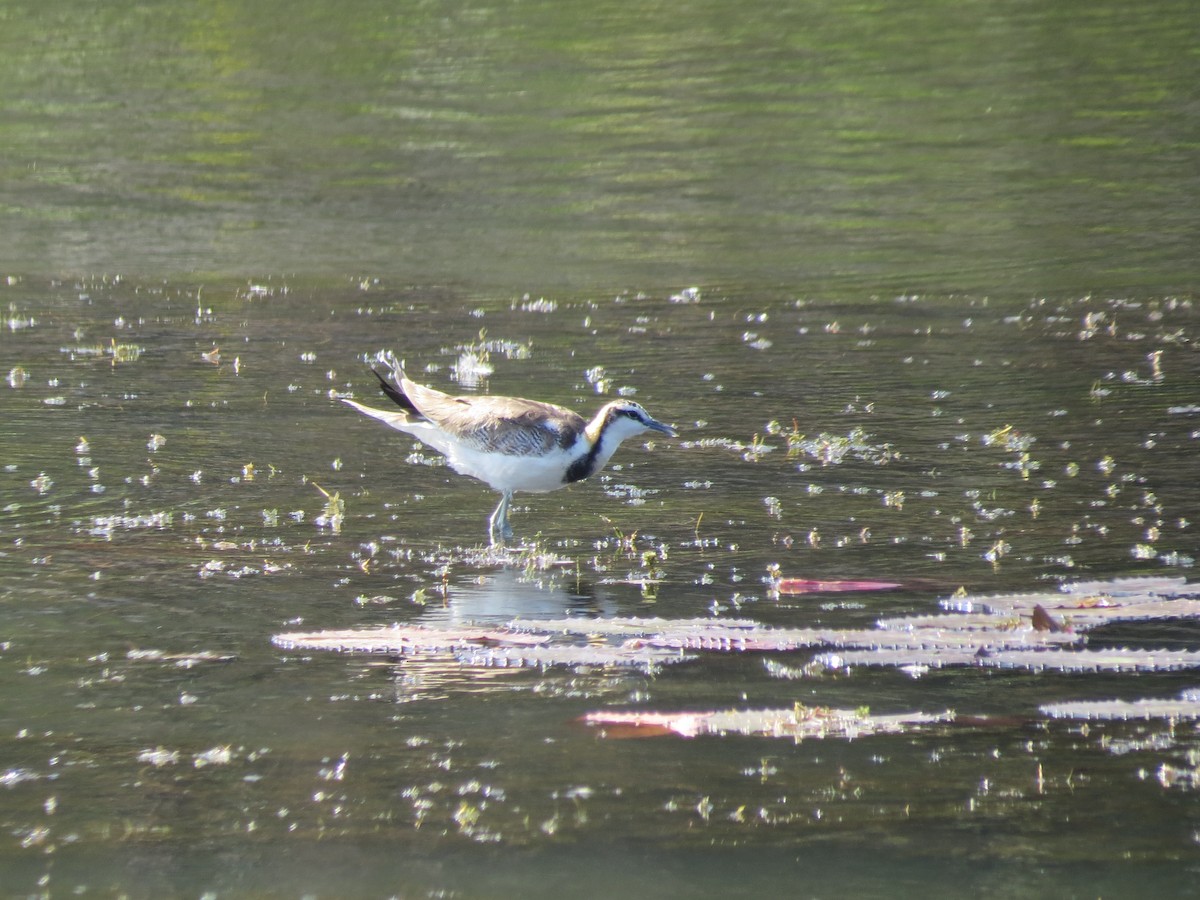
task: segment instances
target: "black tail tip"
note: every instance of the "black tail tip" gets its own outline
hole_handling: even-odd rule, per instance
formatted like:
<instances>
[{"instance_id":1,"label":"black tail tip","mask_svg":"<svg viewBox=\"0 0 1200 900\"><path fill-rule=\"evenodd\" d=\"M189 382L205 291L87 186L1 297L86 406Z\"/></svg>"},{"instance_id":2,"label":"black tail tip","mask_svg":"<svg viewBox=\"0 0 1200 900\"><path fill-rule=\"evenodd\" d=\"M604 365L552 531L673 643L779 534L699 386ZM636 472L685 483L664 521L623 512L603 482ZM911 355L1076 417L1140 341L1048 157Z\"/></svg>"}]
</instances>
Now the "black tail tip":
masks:
<instances>
[{"instance_id":1,"label":"black tail tip","mask_svg":"<svg viewBox=\"0 0 1200 900\"><path fill-rule=\"evenodd\" d=\"M382 392L390 399L404 410L415 413L417 412L416 408L408 398L398 386L394 385L383 375L372 366L371 373L377 378Z\"/></svg>"}]
</instances>

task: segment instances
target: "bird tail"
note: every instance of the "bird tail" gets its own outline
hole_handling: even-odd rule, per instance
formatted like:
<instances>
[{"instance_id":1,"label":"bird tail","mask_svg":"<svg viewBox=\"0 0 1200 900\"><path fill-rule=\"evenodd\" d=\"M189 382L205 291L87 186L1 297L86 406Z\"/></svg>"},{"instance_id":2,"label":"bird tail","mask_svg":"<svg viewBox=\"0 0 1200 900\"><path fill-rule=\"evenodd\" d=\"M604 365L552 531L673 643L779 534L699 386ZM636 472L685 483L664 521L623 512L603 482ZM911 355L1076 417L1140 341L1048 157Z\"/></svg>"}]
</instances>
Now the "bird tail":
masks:
<instances>
[{"instance_id":1,"label":"bird tail","mask_svg":"<svg viewBox=\"0 0 1200 900\"><path fill-rule=\"evenodd\" d=\"M380 388L384 394L402 409L411 414L420 416L420 413L404 391L403 386L406 379L402 363L398 361L391 351L381 351L376 357L380 362L390 367L394 384L372 366L371 370L379 382Z\"/></svg>"},{"instance_id":2,"label":"bird tail","mask_svg":"<svg viewBox=\"0 0 1200 900\"><path fill-rule=\"evenodd\" d=\"M406 430L409 425L414 423L408 412L379 409L366 406L348 398L341 398L342 402L363 414L381 421L389 426L398 430Z\"/></svg>"}]
</instances>

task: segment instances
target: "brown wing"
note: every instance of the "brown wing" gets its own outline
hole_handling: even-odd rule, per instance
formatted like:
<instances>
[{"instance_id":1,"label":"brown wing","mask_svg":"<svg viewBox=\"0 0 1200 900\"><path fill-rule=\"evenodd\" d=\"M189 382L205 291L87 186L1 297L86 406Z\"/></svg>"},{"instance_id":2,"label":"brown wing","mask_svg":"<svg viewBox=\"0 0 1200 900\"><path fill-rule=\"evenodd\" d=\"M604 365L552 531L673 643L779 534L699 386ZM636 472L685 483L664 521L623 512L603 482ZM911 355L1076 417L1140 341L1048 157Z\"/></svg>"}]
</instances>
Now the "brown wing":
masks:
<instances>
[{"instance_id":1,"label":"brown wing","mask_svg":"<svg viewBox=\"0 0 1200 900\"><path fill-rule=\"evenodd\" d=\"M476 450L514 455L542 455L556 448L570 446L587 425L586 421L575 412L556 405L519 398L498 396L452 396L405 379L402 385L407 398L419 413L439 428Z\"/></svg>"}]
</instances>

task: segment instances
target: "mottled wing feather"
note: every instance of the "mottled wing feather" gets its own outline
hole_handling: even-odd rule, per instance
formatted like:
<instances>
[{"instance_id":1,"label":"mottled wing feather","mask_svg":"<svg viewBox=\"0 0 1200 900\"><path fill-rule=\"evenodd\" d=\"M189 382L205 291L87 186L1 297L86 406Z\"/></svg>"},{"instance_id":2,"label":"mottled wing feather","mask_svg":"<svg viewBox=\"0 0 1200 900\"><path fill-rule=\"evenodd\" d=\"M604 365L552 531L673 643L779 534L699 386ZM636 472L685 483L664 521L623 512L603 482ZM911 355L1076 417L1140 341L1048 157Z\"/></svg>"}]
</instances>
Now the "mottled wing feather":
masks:
<instances>
[{"instance_id":1,"label":"mottled wing feather","mask_svg":"<svg viewBox=\"0 0 1200 900\"><path fill-rule=\"evenodd\" d=\"M569 446L586 426L586 421L576 413L556 405L517 398L494 396L452 396L405 379L405 393L418 412L440 429L454 436L472 449L509 455L543 455L555 449Z\"/></svg>"}]
</instances>

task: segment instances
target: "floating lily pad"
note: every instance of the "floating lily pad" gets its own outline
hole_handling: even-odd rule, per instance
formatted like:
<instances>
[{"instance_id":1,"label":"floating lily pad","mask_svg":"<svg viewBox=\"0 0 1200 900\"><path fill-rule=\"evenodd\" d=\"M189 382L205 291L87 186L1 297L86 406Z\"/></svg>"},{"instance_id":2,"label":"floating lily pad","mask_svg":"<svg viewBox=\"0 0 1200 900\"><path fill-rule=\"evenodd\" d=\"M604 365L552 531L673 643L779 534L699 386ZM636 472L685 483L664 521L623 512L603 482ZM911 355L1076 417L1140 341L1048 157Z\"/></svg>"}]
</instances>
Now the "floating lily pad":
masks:
<instances>
[{"instance_id":1,"label":"floating lily pad","mask_svg":"<svg viewBox=\"0 0 1200 900\"><path fill-rule=\"evenodd\" d=\"M566 646L549 645L530 647L482 647L456 651L456 657L463 665L508 668L544 668L554 666L579 667L630 667L646 669L687 661L696 657L676 651L644 646L639 647L610 645Z\"/></svg>"},{"instance_id":2,"label":"floating lily pad","mask_svg":"<svg viewBox=\"0 0 1200 900\"><path fill-rule=\"evenodd\" d=\"M504 626L511 631L556 633L576 635L602 635L606 636L662 634L666 631L679 629L697 633L713 631L750 631L764 629L763 625L755 620L703 618L676 619L627 617L595 618L570 617L555 619L514 619Z\"/></svg>"},{"instance_id":3,"label":"floating lily pad","mask_svg":"<svg viewBox=\"0 0 1200 900\"><path fill-rule=\"evenodd\" d=\"M982 648L1027 648L1053 644L1079 642L1078 635L1042 633L1031 628L1009 629L989 633L929 628L908 631L895 629L773 629L764 627L753 631L722 633L710 630L696 634L669 629L657 634L640 638L641 642L651 645L696 650L752 652L783 652L824 646L876 650L888 649L921 650L963 649L975 652Z\"/></svg>"},{"instance_id":4,"label":"floating lily pad","mask_svg":"<svg viewBox=\"0 0 1200 900\"><path fill-rule=\"evenodd\" d=\"M615 644L551 643L551 635L483 628L403 626L398 625L384 628L336 630L275 635L273 643L286 650L323 650L341 652L380 654L402 657L434 653L453 653L461 665L506 668L544 668L552 666L611 666L652 668L693 658L673 649Z\"/></svg>"},{"instance_id":5,"label":"floating lily pad","mask_svg":"<svg viewBox=\"0 0 1200 900\"><path fill-rule=\"evenodd\" d=\"M1041 649L1004 649L992 651L972 651L968 649L937 649L918 651L881 650L873 651L857 650L820 654L814 660L830 669L846 669L858 666L911 666L933 668L956 666L974 666L988 668L1018 668L1036 671L1085 672L1134 672L1167 671L1200 668L1200 652L1155 651L1124 649L1102 650L1048 648Z\"/></svg>"},{"instance_id":6,"label":"floating lily pad","mask_svg":"<svg viewBox=\"0 0 1200 900\"><path fill-rule=\"evenodd\" d=\"M390 627L365 629L351 629L286 633L273 636L272 643L286 650L320 650L405 656L418 652L450 651L469 646L491 643L524 644L542 644L550 639L545 635L532 635L478 628L439 628L395 625Z\"/></svg>"},{"instance_id":7,"label":"floating lily pad","mask_svg":"<svg viewBox=\"0 0 1200 900\"><path fill-rule=\"evenodd\" d=\"M1200 617L1200 601L1183 578L1147 578L1084 583L1057 590L974 598L956 598L948 603L958 612L880 619L872 629L774 628L746 619L581 618L514 620L500 627L414 626L282 634L272 640L283 649L329 650L406 656L421 652L454 652L463 665L496 667L601 666L636 666L651 668L694 658L694 651L779 653L825 648L804 672L860 666L895 666L917 673L933 667L966 666L1076 672L1167 671L1200 667L1200 652L1084 648L1087 630L1099 624L1131 618Z\"/></svg>"},{"instance_id":8,"label":"floating lily pad","mask_svg":"<svg viewBox=\"0 0 1200 900\"><path fill-rule=\"evenodd\" d=\"M876 622L876 628L886 630L918 631L927 630L952 630L964 633L980 631L994 633L1032 628L1032 618L1015 615L1007 617L983 612L967 613L936 614L896 617L881 619Z\"/></svg>"},{"instance_id":9,"label":"floating lily pad","mask_svg":"<svg viewBox=\"0 0 1200 900\"><path fill-rule=\"evenodd\" d=\"M1135 720L1161 718L1177 720L1191 720L1200 719L1200 691L1193 689L1184 690L1177 698L1145 698L1134 700L1117 700L1069 701L1044 705L1039 708L1044 715L1058 719L1113 720Z\"/></svg>"},{"instance_id":10,"label":"floating lily pad","mask_svg":"<svg viewBox=\"0 0 1200 900\"><path fill-rule=\"evenodd\" d=\"M1039 605L1056 614L1070 615L1072 619L1106 615L1103 611L1122 608L1130 611L1120 618L1145 618L1195 615L1200 614L1200 604L1186 599L1200 595L1200 587L1188 584L1184 578L1129 578L1103 582L1082 582L1064 586L1057 591L1044 591L996 595L952 597L940 603L944 608L963 613L984 612L995 615L1032 615L1034 607Z\"/></svg>"},{"instance_id":11,"label":"floating lily pad","mask_svg":"<svg viewBox=\"0 0 1200 900\"><path fill-rule=\"evenodd\" d=\"M602 729L604 736L612 738L631 738L670 735L693 737L703 734L735 734L790 738L796 741L833 738L851 739L873 735L902 733L924 725L952 722L953 712L931 713L914 712L889 715L871 715L868 711L797 706L791 709L757 710L732 710L668 713L642 712L590 712L581 718L582 723Z\"/></svg>"}]
</instances>

